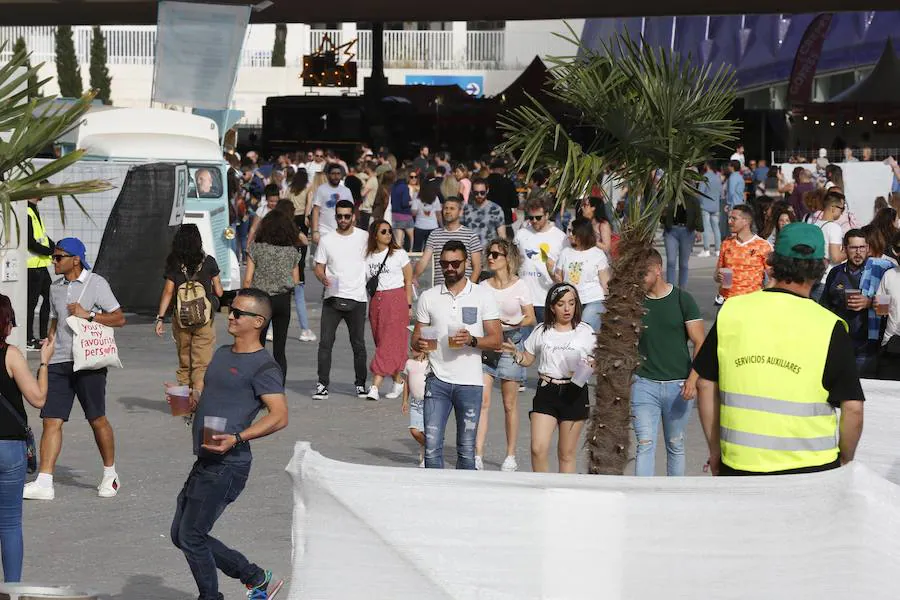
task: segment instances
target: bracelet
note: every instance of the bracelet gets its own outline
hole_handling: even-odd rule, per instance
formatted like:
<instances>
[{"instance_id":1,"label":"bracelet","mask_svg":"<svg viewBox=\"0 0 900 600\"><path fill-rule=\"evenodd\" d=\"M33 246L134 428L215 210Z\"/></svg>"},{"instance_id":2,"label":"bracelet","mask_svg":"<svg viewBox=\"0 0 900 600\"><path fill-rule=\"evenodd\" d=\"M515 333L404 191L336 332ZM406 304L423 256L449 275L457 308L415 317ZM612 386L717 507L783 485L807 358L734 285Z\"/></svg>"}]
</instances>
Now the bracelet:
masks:
<instances>
[{"instance_id":1,"label":"bracelet","mask_svg":"<svg viewBox=\"0 0 900 600\"><path fill-rule=\"evenodd\" d=\"M40 363L39 366L39 370L42 367L48 367L48 363Z\"/></svg>"},{"instance_id":2,"label":"bracelet","mask_svg":"<svg viewBox=\"0 0 900 600\"><path fill-rule=\"evenodd\" d=\"M234 434L235 440L235 446L242 444L244 441L241 436L239 432Z\"/></svg>"},{"instance_id":3,"label":"bracelet","mask_svg":"<svg viewBox=\"0 0 900 600\"><path fill-rule=\"evenodd\" d=\"M164 317L162 316L157 316L156 319L157 322L162 322L164 321Z\"/></svg>"}]
</instances>

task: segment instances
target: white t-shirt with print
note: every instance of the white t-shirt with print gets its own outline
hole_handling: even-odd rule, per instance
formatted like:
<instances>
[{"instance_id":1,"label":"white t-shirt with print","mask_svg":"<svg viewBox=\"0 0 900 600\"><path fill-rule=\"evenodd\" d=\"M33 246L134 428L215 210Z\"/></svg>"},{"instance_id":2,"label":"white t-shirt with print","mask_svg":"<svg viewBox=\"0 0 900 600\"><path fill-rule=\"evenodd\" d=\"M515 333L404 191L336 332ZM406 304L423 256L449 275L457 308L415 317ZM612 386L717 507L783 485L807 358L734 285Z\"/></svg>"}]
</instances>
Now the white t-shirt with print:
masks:
<instances>
[{"instance_id":1,"label":"white t-shirt with print","mask_svg":"<svg viewBox=\"0 0 900 600\"><path fill-rule=\"evenodd\" d=\"M417 195L412 200L411 209L416 212L414 225L416 229L429 230L437 229L439 227L437 215L441 212L442 208L440 201L436 198L429 204L424 203Z\"/></svg>"},{"instance_id":2,"label":"white t-shirt with print","mask_svg":"<svg viewBox=\"0 0 900 600\"><path fill-rule=\"evenodd\" d=\"M493 294L497 302L503 329L508 330L512 328L508 325L518 325L524 318L523 307L534 305L528 287L522 279L517 279L513 284L503 289L494 288L488 280L483 281L478 285L482 286Z\"/></svg>"},{"instance_id":3,"label":"white t-shirt with print","mask_svg":"<svg viewBox=\"0 0 900 600\"><path fill-rule=\"evenodd\" d=\"M609 262L605 252L596 247L585 250L576 250L570 246L562 250L557 265L557 270L563 273L564 281L576 287L580 299L583 304L604 300L605 294L599 278L599 271L609 267Z\"/></svg>"},{"instance_id":4,"label":"white t-shirt with print","mask_svg":"<svg viewBox=\"0 0 900 600\"><path fill-rule=\"evenodd\" d=\"M338 281L338 288L336 292L331 288L325 288L325 299L333 296L363 302L367 302L367 295L365 285L367 271L365 257L368 246L368 234L364 231L354 227L349 235L344 235L337 233L322 236L316 251L315 262L326 265L326 276L330 279L337 277Z\"/></svg>"},{"instance_id":5,"label":"white t-shirt with print","mask_svg":"<svg viewBox=\"0 0 900 600\"><path fill-rule=\"evenodd\" d=\"M484 321L499 320L500 314L494 295L482 287L467 280L466 285L457 296L453 296L444 284L427 289L418 299L416 317L420 325L437 328L438 338L437 349L428 355L431 372L439 379L446 383L461 385L483 386L481 350L470 347L451 349L448 344L448 326L452 323L462 323L464 327L472 336L483 337L485 333L483 325Z\"/></svg>"},{"instance_id":6,"label":"white t-shirt with print","mask_svg":"<svg viewBox=\"0 0 900 600\"><path fill-rule=\"evenodd\" d=\"M539 358L538 369L539 373L554 379L565 379L571 377L579 361L589 357L593 352L596 342L596 338L592 328L582 321L574 330L559 332L555 328L545 329L543 324L539 325L525 341L524 347L527 352Z\"/></svg>"},{"instance_id":7,"label":"white t-shirt with print","mask_svg":"<svg viewBox=\"0 0 900 600\"><path fill-rule=\"evenodd\" d=\"M826 271L820 282L824 284L830 271L835 266L830 263L830 244L843 245L843 233L841 227L837 222L831 221L817 220L814 224L821 229L825 240L825 249L826 257L829 261Z\"/></svg>"},{"instance_id":8,"label":"white t-shirt with print","mask_svg":"<svg viewBox=\"0 0 900 600\"><path fill-rule=\"evenodd\" d=\"M520 250L521 262L519 273L520 278L524 280L530 291L533 304L541 307L545 306L546 296L553 283L551 276L547 269L547 259L556 262L562 250L568 243L565 233L555 226L551 226L541 232L536 232L529 226L524 226L516 232L515 241Z\"/></svg>"},{"instance_id":9,"label":"white t-shirt with print","mask_svg":"<svg viewBox=\"0 0 900 600\"><path fill-rule=\"evenodd\" d=\"M409 255L402 249L397 249L388 257L379 275L377 291L383 291L406 287L403 274L403 268L410 263ZM367 272L366 277L367 280L375 276L384 260L387 249L383 251L374 253L366 257Z\"/></svg>"},{"instance_id":10,"label":"white t-shirt with print","mask_svg":"<svg viewBox=\"0 0 900 600\"><path fill-rule=\"evenodd\" d=\"M341 200L348 200L353 203L352 194L348 188L341 183L335 188L327 182L322 184L316 189L314 201L314 206L319 206L318 227L318 233L323 236L336 230L337 224L335 215L337 202Z\"/></svg>"}]
</instances>

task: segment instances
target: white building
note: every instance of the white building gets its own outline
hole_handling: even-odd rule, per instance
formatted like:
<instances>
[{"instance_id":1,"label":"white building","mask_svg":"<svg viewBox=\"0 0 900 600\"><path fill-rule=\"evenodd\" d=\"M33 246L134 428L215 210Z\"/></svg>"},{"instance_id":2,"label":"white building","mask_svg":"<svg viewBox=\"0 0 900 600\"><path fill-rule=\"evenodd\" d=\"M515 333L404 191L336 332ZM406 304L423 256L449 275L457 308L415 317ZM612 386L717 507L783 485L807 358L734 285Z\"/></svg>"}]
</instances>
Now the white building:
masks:
<instances>
[{"instance_id":1,"label":"white building","mask_svg":"<svg viewBox=\"0 0 900 600\"><path fill-rule=\"evenodd\" d=\"M391 85L429 81L457 83L472 93L490 96L503 91L536 56L567 56L575 53L576 47L558 34L579 39L585 20L548 20L544 21L407 22L386 24L384 34L385 74ZM328 88L304 88L300 79L302 57L320 48L326 38L337 45L356 39L355 51L359 74L358 87L349 93L361 93L364 78L371 73L372 31L368 24L359 23L327 24L289 24L286 42L286 67L270 67L276 25L252 25L248 28L232 106L245 112L244 124L260 124L262 107L269 96L348 93L346 89ZM127 107L150 106L156 34L156 26L104 26L112 85L112 100L115 105ZM16 37L24 36L33 63L44 62L42 77L53 77L46 87L46 93L57 93L54 48L55 27L0 27L0 43L9 42L0 60L7 59ZM87 88L91 27L74 27L75 43L83 78Z\"/></svg>"}]
</instances>

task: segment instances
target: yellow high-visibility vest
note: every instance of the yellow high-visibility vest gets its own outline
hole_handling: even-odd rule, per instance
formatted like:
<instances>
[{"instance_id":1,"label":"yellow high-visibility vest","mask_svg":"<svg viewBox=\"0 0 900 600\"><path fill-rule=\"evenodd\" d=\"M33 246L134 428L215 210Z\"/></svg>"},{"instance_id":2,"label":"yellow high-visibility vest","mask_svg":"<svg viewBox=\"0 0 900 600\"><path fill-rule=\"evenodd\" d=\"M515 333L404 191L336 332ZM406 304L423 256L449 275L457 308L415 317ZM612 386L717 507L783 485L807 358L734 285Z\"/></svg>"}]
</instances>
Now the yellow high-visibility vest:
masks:
<instances>
[{"instance_id":1,"label":"yellow high-visibility vest","mask_svg":"<svg viewBox=\"0 0 900 600\"><path fill-rule=\"evenodd\" d=\"M724 464L738 470L764 473L824 465L835 461L838 457L837 422L834 408L827 402L828 392L821 383L829 346L836 321L846 326L846 322L813 301L789 293L760 291L730 298L722 307L716 320L719 364L721 460Z\"/></svg>"},{"instance_id":2,"label":"yellow high-visibility vest","mask_svg":"<svg viewBox=\"0 0 900 600\"><path fill-rule=\"evenodd\" d=\"M27 212L32 224L34 240L45 246L49 245L49 239L44 228L42 221L33 209L29 204ZM45 268L52 264L52 260L50 256L36 254L29 251L29 257L27 261L27 268Z\"/></svg>"}]
</instances>

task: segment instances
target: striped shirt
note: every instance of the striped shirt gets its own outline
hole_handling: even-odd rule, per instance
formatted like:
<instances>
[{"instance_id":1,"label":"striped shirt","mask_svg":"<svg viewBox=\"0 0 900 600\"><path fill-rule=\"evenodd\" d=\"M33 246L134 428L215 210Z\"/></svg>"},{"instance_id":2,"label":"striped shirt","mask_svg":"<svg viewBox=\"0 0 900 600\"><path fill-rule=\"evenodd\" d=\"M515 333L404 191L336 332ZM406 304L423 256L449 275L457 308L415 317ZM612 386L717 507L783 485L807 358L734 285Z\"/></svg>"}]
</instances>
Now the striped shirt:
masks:
<instances>
[{"instance_id":1,"label":"striped shirt","mask_svg":"<svg viewBox=\"0 0 900 600\"><path fill-rule=\"evenodd\" d=\"M439 265L440 255L444 245L450 240L458 240L464 244L468 253L468 258L466 266L466 277L472 277L472 254L482 251L482 244L476 232L464 226L453 231L449 231L445 228L441 228L431 231L427 241L427 246L432 252L432 266L434 273L434 285L437 286L444 283L443 273Z\"/></svg>"}]
</instances>

